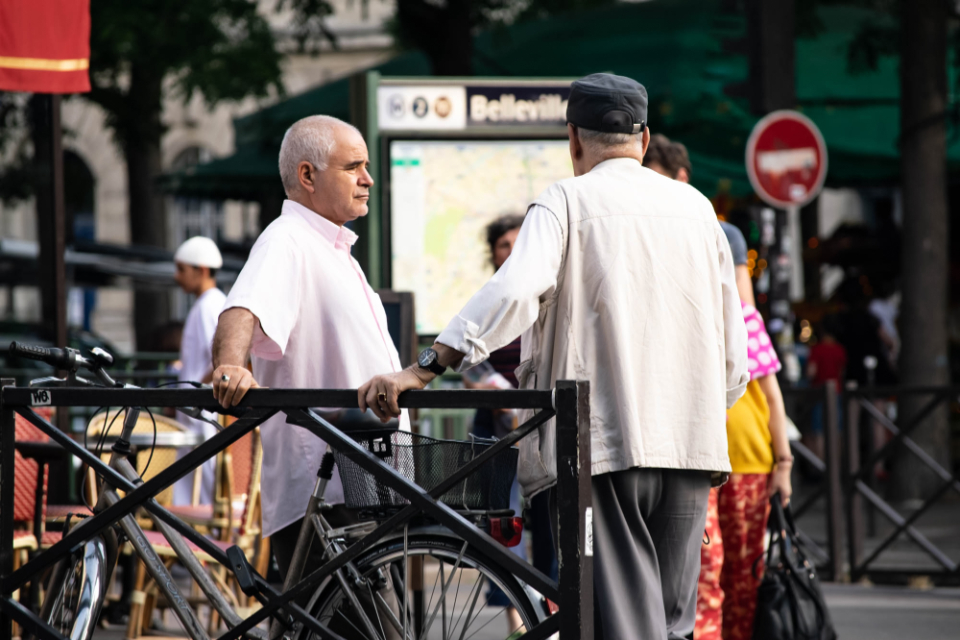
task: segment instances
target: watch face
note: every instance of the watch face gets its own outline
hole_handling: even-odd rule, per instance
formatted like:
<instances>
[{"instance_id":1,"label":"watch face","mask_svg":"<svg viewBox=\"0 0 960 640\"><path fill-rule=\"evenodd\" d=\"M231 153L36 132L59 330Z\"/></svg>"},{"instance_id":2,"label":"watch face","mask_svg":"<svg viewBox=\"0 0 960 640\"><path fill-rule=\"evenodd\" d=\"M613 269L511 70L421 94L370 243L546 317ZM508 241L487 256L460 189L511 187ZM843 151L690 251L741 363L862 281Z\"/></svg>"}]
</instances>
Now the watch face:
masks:
<instances>
[{"instance_id":1,"label":"watch face","mask_svg":"<svg viewBox=\"0 0 960 640\"><path fill-rule=\"evenodd\" d=\"M429 348L424 350L419 354L418 359L418 363L421 367L426 368L430 368L435 362L437 357L436 352L432 349Z\"/></svg>"}]
</instances>

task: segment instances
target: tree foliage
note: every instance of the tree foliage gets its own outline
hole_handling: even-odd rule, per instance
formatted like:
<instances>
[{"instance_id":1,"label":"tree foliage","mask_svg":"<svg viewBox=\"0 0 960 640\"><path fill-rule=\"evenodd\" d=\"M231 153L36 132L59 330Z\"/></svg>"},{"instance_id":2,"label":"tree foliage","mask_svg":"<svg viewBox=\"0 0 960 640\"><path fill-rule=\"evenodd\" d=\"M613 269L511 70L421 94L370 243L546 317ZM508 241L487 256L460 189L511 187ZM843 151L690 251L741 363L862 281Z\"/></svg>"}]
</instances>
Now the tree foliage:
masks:
<instances>
[{"instance_id":1,"label":"tree foliage","mask_svg":"<svg viewBox=\"0 0 960 640\"><path fill-rule=\"evenodd\" d=\"M249 96L264 97L272 90L281 91L281 57L266 19L258 11L256 2L249 0L98 0L91 4L91 71L92 91L84 97L100 105L108 113L108 123L121 142L132 137L159 138L163 91L168 88L185 101L198 92L211 107L224 100L238 100Z\"/></svg>"},{"instance_id":2,"label":"tree foliage","mask_svg":"<svg viewBox=\"0 0 960 640\"><path fill-rule=\"evenodd\" d=\"M272 30L255 0L98 0L91 4L91 92L83 97L102 107L126 162L130 240L137 245L167 246L168 239L164 202L156 183L162 171L160 144L164 129L162 117L165 96L175 96L186 102L198 92L209 106L250 96L265 97L273 91L282 92L280 58ZM168 297L158 292L139 290L135 291L134 322L138 348L149 349L155 328L169 316Z\"/></svg>"},{"instance_id":3,"label":"tree foliage","mask_svg":"<svg viewBox=\"0 0 960 640\"><path fill-rule=\"evenodd\" d=\"M396 17L390 27L398 44L404 48L422 50L431 60L434 72L438 75L472 75L472 37L481 29L502 26L529 19L540 19L566 12L614 4L616 0L396 0ZM324 40L336 45L336 36L325 26L325 19L334 13L328 0L279 0L280 4L294 13L295 32L302 49L317 51ZM372 0L356 0L366 7Z\"/></svg>"}]
</instances>

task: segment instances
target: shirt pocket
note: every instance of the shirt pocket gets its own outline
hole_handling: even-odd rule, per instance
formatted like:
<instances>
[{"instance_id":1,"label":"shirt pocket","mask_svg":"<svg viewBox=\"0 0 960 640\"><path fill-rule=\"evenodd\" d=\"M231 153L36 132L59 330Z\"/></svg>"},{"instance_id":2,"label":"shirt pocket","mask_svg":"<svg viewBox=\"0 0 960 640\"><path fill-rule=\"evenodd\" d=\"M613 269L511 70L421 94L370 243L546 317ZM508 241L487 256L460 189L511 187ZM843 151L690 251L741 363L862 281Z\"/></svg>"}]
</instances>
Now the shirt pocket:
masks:
<instances>
[{"instance_id":1,"label":"shirt pocket","mask_svg":"<svg viewBox=\"0 0 960 640\"><path fill-rule=\"evenodd\" d=\"M520 442L520 451L518 461L518 481L524 489L524 494L528 493L528 487L538 488L549 476L540 451L540 444L543 426L524 437ZM515 372L518 381L519 389L529 390L536 389L537 377L536 365L533 359L528 359L521 363ZM534 416L534 411L530 409L523 409L517 411L519 424L523 424Z\"/></svg>"}]
</instances>

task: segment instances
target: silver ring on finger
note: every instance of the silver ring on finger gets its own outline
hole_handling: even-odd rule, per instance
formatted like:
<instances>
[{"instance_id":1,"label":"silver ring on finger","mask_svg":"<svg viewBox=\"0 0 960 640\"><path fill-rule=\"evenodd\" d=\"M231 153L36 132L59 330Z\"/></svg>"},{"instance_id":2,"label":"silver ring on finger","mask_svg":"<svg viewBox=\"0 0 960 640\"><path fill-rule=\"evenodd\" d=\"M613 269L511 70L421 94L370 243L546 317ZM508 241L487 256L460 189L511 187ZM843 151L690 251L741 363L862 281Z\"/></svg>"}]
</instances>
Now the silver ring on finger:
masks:
<instances>
[{"instance_id":1,"label":"silver ring on finger","mask_svg":"<svg viewBox=\"0 0 960 640\"><path fill-rule=\"evenodd\" d=\"M221 377L221 381L225 383L227 383L230 381L230 377L228 375L224 374Z\"/></svg>"}]
</instances>

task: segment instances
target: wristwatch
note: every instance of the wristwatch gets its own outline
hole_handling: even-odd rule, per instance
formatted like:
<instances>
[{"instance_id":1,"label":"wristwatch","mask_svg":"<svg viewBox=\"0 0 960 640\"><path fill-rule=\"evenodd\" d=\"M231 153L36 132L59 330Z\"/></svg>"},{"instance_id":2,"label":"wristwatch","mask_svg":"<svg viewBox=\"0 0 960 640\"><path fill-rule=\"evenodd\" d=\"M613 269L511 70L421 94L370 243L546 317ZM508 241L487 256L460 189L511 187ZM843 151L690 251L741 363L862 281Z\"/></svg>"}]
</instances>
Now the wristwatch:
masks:
<instances>
[{"instance_id":1,"label":"wristwatch","mask_svg":"<svg viewBox=\"0 0 960 640\"><path fill-rule=\"evenodd\" d=\"M419 366L437 375L441 375L446 371L446 367L439 364L437 352L432 348L425 348L418 356L417 361Z\"/></svg>"}]
</instances>

